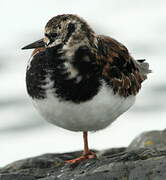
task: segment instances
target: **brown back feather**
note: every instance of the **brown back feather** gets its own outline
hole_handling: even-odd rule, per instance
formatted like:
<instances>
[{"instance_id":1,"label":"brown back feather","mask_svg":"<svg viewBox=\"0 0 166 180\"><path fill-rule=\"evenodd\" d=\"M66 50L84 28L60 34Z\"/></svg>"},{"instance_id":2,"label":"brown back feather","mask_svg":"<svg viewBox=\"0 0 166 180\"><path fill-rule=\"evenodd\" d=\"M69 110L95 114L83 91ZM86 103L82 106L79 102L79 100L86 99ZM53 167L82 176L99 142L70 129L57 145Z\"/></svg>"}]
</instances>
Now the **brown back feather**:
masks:
<instances>
[{"instance_id":1,"label":"brown back feather","mask_svg":"<svg viewBox=\"0 0 166 180\"><path fill-rule=\"evenodd\" d=\"M103 71L102 73L103 77L112 88L114 93L124 97L126 97L130 95L136 95L139 91L141 87L141 83L147 78L142 74L141 74L140 70L135 61L130 55L127 48L123 45L117 41L109 37L103 36L98 36L99 44L99 48L100 56L103 66Z\"/></svg>"}]
</instances>

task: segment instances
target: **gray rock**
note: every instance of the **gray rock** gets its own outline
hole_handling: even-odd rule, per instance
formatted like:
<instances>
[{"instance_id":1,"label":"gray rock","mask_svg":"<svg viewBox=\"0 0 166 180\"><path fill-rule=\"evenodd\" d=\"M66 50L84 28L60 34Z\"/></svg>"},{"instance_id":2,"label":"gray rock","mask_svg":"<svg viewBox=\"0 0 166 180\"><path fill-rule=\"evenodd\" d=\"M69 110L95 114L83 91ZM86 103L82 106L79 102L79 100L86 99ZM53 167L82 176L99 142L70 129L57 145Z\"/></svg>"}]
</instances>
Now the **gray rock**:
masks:
<instances>
[{"instance_id":1,"label":"gray rock","mask_svg":"<svg viewBox=\"0 0 166 180\"><path fill-rule=\"evenodd\" d=\"M165 149L166 151L166 130L160 131L158 131L154 130L156 131L151 131L142 133L142 134L135 138L129 146L128 149L130 150L134 149L147 147L154 148Z\"/></svg>"},{"instance_id":2,"label":"gray rock","mask_svg":"<svg viewBox=\"0 0 166 180\"><path fill-rule=\"evenodd\" d=\"M46 154L39 156L26 159L14 162L0 169L0 180L95 180L159 180L166 180L166 131L150 131L142 134L138 137L130 144L128 148L117 148L105 150L106 151L97 152L97 158L83 161L78 164L71 164L65 163L65 160L73 159L81 155L81 152L77 152L61 154Z\"/></svg>"},{"instance_id":3,"label":"gray rock","mask_svg":"<svg viewBox=\"0 0 166 180\"><path fill-rule=\"evenodd\" d=\"M0 179L3 180L36 180L36 178L32 176L25 175L19 174L7 174L9 173L0 175Z\"/></svg>"},{"instance_id":4,"label":"gray rock","mask_svg":"<svg viewBox=\"0 0 166 180\"><path fill-rule=\"evenodd\" d=\"M126 148L119 148L115 149L111 149L98 154L98 158L96 159L86 160L78 164L68 164L63 161L74 158L80 155L82 153L78 152L59 154L46 154L39 156L18 161L10 164L0 169L0 180L94 180L92 179L99 180L165 180L166 174L166 151L149 148L142 148L128 151Z\"/></svg>"}]
</instances>

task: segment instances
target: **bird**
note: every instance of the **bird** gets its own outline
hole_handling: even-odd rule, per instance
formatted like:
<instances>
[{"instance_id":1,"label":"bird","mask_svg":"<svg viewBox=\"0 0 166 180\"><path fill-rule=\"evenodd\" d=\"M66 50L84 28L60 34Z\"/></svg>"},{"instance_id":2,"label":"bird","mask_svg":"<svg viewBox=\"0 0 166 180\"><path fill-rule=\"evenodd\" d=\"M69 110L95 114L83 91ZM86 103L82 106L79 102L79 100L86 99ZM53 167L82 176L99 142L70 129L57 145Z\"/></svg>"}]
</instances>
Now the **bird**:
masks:
<instances>
[{"instance_id":1,"label":"bird","mask_svg":"<svg viewBox=\"0 0 166 180\"><path fill-rule=\"evenodd\" d=\"M77 158L69 160L66 162L75 163L86 159L97 158L95 152L91 151L88 144L88 132L95 132L104 129L116 120L121 115L129 109L134 103L137 95L141 88L142 84L147 77L148 73L151 73L148 63L144 59L136 60L131 56L128 50L123 44L111 37L103 35L98 35L83 18L73 14L61 14L50 19L45 26L43 38L24 47L21 49L34 49L34 50L28 62L26 73L26 85L28 94L37 110L45 120L59 127L72 131L83 133L84 150L81 156Z\"/></svg>"}]
</instances>

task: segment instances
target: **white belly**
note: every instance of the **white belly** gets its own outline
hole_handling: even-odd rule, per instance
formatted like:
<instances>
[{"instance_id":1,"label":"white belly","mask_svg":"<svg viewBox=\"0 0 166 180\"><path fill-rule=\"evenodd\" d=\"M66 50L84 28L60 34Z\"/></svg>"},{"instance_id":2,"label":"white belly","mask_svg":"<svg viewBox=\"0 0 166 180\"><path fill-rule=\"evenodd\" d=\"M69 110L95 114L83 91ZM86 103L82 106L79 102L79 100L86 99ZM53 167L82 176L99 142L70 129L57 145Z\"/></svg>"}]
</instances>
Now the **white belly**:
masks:
<instances>
[{"instance_id":1,"label":"white belly","mask_svg":"<svg viewBox=\"0 0 166 180\"><path fill-rule=\"evenodd\" d=\"M91 100L83 103L77 104L75 104L71 102L61 101L53 95L51 90L47 90L47 98L42 100L40 100L34 99L33 101L37 109L44 118L51 123L62 128L74 131L96 131L102 129L106 127L110 124L119 116L130 108L133 104L135 100L135 96L130 96L126 98L119 97L118 95L113 95L113 94L112 90L105 85L103 85L100 92Z\"/></svg>"}]
</instances>

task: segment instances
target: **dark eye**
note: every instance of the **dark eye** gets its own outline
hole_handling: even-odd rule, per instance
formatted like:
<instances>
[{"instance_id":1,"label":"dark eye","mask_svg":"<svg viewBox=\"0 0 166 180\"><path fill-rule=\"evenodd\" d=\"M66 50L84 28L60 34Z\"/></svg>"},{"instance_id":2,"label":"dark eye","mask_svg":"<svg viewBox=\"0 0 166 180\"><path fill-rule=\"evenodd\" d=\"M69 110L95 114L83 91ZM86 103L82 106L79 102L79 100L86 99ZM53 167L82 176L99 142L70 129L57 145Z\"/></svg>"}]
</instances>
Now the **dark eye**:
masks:
<instances>
[{"instance_id":1,"label":"dark eye","mask_svg":"<svg viewBox=\"0 0 166 180\"><path fill-rule=\"evenodd\" d=\"M49 36L46 32L45 35L46 37L50 37Z\"/></svg>"}]
</instances>

